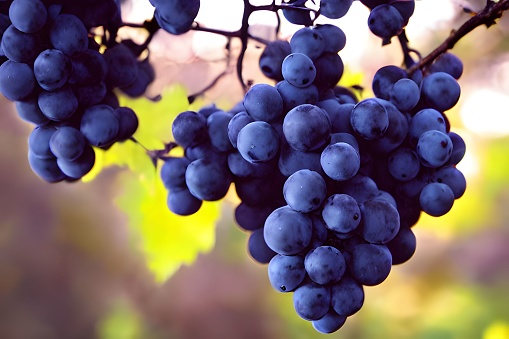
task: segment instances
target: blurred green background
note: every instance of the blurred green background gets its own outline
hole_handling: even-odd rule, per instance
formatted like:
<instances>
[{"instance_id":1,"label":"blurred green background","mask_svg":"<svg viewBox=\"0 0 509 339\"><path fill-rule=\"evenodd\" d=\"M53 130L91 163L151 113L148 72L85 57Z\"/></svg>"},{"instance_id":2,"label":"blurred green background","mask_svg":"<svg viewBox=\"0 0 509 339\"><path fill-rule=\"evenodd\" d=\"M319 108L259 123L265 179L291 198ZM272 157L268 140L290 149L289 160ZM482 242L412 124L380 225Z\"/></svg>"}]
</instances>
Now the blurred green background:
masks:
<instances>
[{"instance_id":1,"label":"blurred green background","mask_svg":"<svg viewBox=\"0 0 509 339\"><path fill-rule=\"evenodd\" d=\"M149 228L136 228L137 202L145 198L129 188L144 175L133 177L130 170L117 166L103 169L93 181L68 184L47 184L32 174L27 161L27 138L33 128L18 118L12 103L0 98L0 339L68 339L91 338L110 339L321 338L326 336L315 332L310 323L300 319L293 310L291 294L281 294L271 290L265 267L251 260L246 251L247 235L234 225L233 211L237 202L233 193L223 204L210 207L209 220L173 220L158 214L157 202L147 201L154 207L150 217L138 221L145 226L161 224L164 230L151 236L158 241L155 250L166 254L156 260L142 239ZM393 269L388 279L379 286L366 288L366 301L361 311L349 319L340 331L328 336L334 338L509 339L509 77L509 21L504 17L499 24L489 29L479 28L458 44L453 51L465 62L465 72L460 81L463 93L459 105L448 113L454 129L466 139L468 152L460 166L468 181L467 191L447 216L439 218L423 216L414 229L417 236L417 251L410 261ZM445 38L451 29L469 18L460 6L481 9L482 1L461 2L445 1L439 6L436 1L416 1L415 25L422 30L407 28L412 45L425 54ZM204 60L190 47L190 57L178 59L165 55L155 44L153 58L159 78L150 91L157 94L174 82L182 83L190 94L198 90L226 66L223 50L215 60ZM369 97L370 80L375 70L386 64L399 64L401 55L396 43L383 49L376 37L350 39L349 30L354 21L338 21L349 37L344 53L348 74L343 81L363 84ZM234 74L230 73L196 105L214 102L225 109L243 98ZM265 81L257 70L257 59L262 50L253 44L245 61L245 75L256 82ZM143 112L145 119L171 119L170 108L178 111L186 102L181 100L167 107L157 106L161 111ZM193 33L172 40L180 46L192 46ZM158 279L174 272L168 280L156 283L153 270L166 270ZM353 14L368 16L366 10L354 2ZM172 37L162 34L155 43L168 41ZM437 14L434 22L430 22L429 11ZM170 124L158 132L166 130L170 139ZM207 227L217 218L216 227Z\"/></svg>"}]
</instances>

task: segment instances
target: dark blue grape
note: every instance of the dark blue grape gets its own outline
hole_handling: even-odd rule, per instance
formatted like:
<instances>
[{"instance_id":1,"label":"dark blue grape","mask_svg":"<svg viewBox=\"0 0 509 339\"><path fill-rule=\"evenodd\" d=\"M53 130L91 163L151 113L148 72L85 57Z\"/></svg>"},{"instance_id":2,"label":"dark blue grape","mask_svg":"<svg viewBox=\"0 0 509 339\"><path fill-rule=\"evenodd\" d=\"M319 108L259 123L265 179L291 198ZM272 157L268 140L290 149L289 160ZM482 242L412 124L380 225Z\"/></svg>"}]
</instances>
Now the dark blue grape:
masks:
<instances>
[{"instance_id":1,"label":"dark blue grape","mask_svg":"<svg viewBox=\"0 0 509 339\"><path fill-rule=\"evenodd\" d=\"M104 58L108 66L107 71L106 82L109 86L116 87L123 87L131 85L135 81L139 71L136 57L132 51L124 44L121 43L107 49L104 53Z\"/></svg>"},{"instance_id":2,"label":"dark blue grape","mask_svg":"<svg viewBox=\"0 0 509 339\"><path fill-rule=\"evenodd\" d=\"M181 190L186 187L186 182L185 177L186 169L190 162L187 158L183 157L169 157L164 159L164 162L161 168L160 176L165 187L170 191L175 190Z\"/></svg>"},{"instance_id":3,"label":"dark blue grape","mask_svg":"<svg viewBox=\"0 0 509 339\"><path fill-rule=\"evenodd\" d=\"M319 107L308 104L302 104L289 111L285 117L283 123L283 129L284 135L289 145L295 150L304 152L317 150L329 142L331 124L327 113Z\"/></svg>"},{"instance_id":4,"label":"dark blue grape","mask_svg":"<svg viewBox=\"0 0 509 339\"><path fill-rule=\"evenodd\" d=\"M268 246L273 250L278 253L286 255L293 255L298 253L307 247L311 240L312 236L312 221L308 216L295 211L288 206L283 206L273 211L267 218L264 225L264 236Z\"/></svg>"},{"instance_id":5,"label":"dark blue grape","mask_svg":"<svg viewBox=\"0 0 509 339\"><path fill-rule=\"evenodd\" d=\"M82 177L86 174L93 168L95 161L95 153L92 147L86 144L81 155L77 158L73 160L67 160L63 158L57 158L57 163L59 167L62 171L66 175L71 178L78 179Z\"/></svg>"},{"instance_id":6,"label":"dark blue grape","mask_svg":"<svg viewBox=\"0 0 509 339\"><path fill-rule=\"evenodd\" d=\"M95 84L102 81L105 81L108 70L108 65L103 55L97 51L89 48L81 54L71 58L71 65L72 65L68 81L72 84L89 85Z\"/></svg>"},{"instance_id":7,"label":"dark blue grape","mask_svg":"<svg viewBox=\"0 0 509 339\"><path fill-rule=\"evenodd\" d=\"M72 90L67 84L62 87L53 91L42 91L39 95L38 100L38 104L43 114L49 119L55 121L62 121L68 119L73 116L78 107L78 100Z\"/></svg>"},{"instance_id":8,"label":"dark blue grape","mask_svg":"<svg viewBox=\"0 0 509 339\"><path fill-rule=\"evenodd\" d=\"M269 78L274 80L279 81L283 80L281 65L285 57L291 53L291 50L289 42L285 40L278 40L269 42L265 47L261 55L259 61L259 66L263 74ZM285 14L285 8L282 13Z\"/></svg>"},{"instance_id":9,"label":"dark blue grape","mask_svg":"<svg viewBox=\"0 0 509 339\"><path fill-rule=\"evenodd\" d=\"M252 258L258 262L262 264L268 264L271 260L276 254L272 249L268 247L265 241L263 228L260 228L253 231L250 236L248 242L248 251Z\"/></svg>"},{"instance_id":10,"label":"dark blue grape","mask_svg":"<svg viewBox=\"0 0 509 339\"><path fill-rule=\"evenodd\" d=\"M280 120L283 116L283 100L275 87L267 84L256 84L249 89L244 98L243 104L248 114L254 119L271 123Z\"/></svg>"},{"instance_id":11,"label":"dark blue grape","mask_svg":"<svg viewBox=\"0 0 509 339\"><path fill-rule=\"evenodd\" d=\"M0 92L8 99L12 101L22 100L30 95L35 87L36 81L32 68L27 64L15 62L10 60L8 60L0 65Z\"/></svg>"},{"instance_id":12,"label":"dark blue grape","mask_svg":"<svg viewBox=\"0 0 509 339\"><path fill-rule=\"evenodd\" d=\"M360 310L364 302L364 293L363 286L349 275L345 274L340 281L331 286L331 305L334 311L339 314L345 316L349 316L354 314Z\"/></svg>"},{"instance_id":13,"label":"dark blue grape","mask_svg":"<svg viewBox=\"0 0 509 339\"><path fill-rule=\"evenodd\" d=\"M361 212L358 204L354 198L346 194L333 194L325 202L322 212L322 216L328 229L338 233L348 233L354 231L358 226L361 220Z\"/></svg>"},{"instance_id":14,"label":"dark blue grape","mask_svg":"<svg viewBox=\"0 0 509 339\"><path fill-rule=\"evenodd\" d=\"M315 79L316 75L316 68L312 61L306 54L293 52L285 58L282 64L282 72L284 79L294 86L302 88L312 85Z\"/></svg>"},{"instance_id":15,"label":"dark blue grape","mask_svg":"<svg viewBox=\"0 0 509 339\"><path fill-rule=\"evenodd\" d=\"M386 243L394 238L398 232L400 227L400 221L399 214L395 206L386 201L378 199L374 199L365 202L359 206L362 214L362 234L365 240L371 243L385 244Z\"/></svg>"},{"instance_id":16,"label":"dark blue grape","mask_svg":"<svg viewBox=\"0 0 509 339\"><path fill-rule=\"evenodd\" d=\"M447 73L443 72L435 72L437 73L432 73L424 77L421 86L421 94L427 102L432 107L440 111L445 111L450 109L455 106L459 99L461 91L459 85L454 77Z\"/></svg>"},{"instance_id":17,"label":"dark blue grape","mask_svg":"<svg viewBox=\"0 0 509 339\"><path fill-rule=\"evenodd\" d=\"M396 179L403 182L408 181L416 177L419 172L420 168L420 163L419 158L416 152L409 148L405 147L401 147L396 150L389 156L388 161L388 170L391 175Z\"/></svg>"},{"instance_id":18,"label":"dark blue grape","mask_svg":"<svg viewBox=\"0 0 509 339\"><path fill-rule=\"evenodd\" d=\"M318 320L312 320L312 324L315 329L316 330L321 333L328 334L335 332L343 326L346 321L347 317L338 314L331 309L326 315Z\"/></svg>"},{"instance_id":19,"label":"dark blue grape","mask_svg":"<svg viewBox=\"0 0 509 339\"><path fill-rule=\"evenodd\" d=\"M100 147L109 145L115 141L119 130L119 121L112 107L102 104L88 107L84 112L80 122L80 130L89 144Z\"/></svg>"},{"instance_id":20,"label":"dark blue grape","mask_svg":"<svg viewBox=\"0 0 509 339\"><path fill-rule=\"evenodd\" d=\"M358 244L353 250L349 266L351 275L362 285L371 286L378 285L387 278L391 270L392 260L391 253L385 245L371 244Z\"/></svg>"},{"instance_id":21,"label":"dark blue grape","mask_svg":"<svg viewBox=\"0 0 509 339\"><path fill-rule=\"evenodd\" d=\"M436 110L431 108L427 108L419 111L412 117L409 123L408 138L410 144L414 146L417 145L418 139L424 132L432 130L437 130L441 132L446 133L446 126L444 117L441 113Z\"/></svg>"},{"instance_id":22,"label":"dark blue grape","mask_svg":"<svg viewBox=\"0 0 509 339\"><path fill-rule=\"evenodd\" d=\"M338 26L331 24L319 24L315 26L315 31L320 32L324 40L324 52L338 53L340 51L345 47L346 43L346 36L344 32Z\"/></svg>"},{"instance_id":23,"label":"dark blue grape","mask_svg":"<svg viewBox=\"0 0 509 339\"><path fill-rule=\"evenodd\" d=\"M15 27L19 30L25 33L35 33L43 28L47 19L47 11L45 6L40 0L14 0L9 7L9 17Z\"/></svg>"},{"instance_id":24,"label":"dark blue grape","mask_svg":"<svg viewBox=\"0 0 509 339\"><path fill-rule=\"evenodd\" d=\"M49 32L49 37L53 47L61 51L68 56L76 56L86 51L88 47L88 33L86 28L79 18L71 14L59 14L54 20Z\"/></svg>"},{"instance_id":25,"label":"dark blue grape","mask_svg":"<svg viewBox=\"0 0 509 339\"><path fill-rule=\"evenodd\" d=\"M103 101L106 96L108 90L104 82L98 82L100 83L89 85L72 85L72 89L78 101L79 106L83 107L87 107L99 104Z\"/></svg>"},{"instance_id":26,"label":"dark blue grape","mask_svg":"<svg viewBox=\"0 0 509 339\"><path fill-rule=\"evenodd\" d=\"M372 33L380 37L385 40L390 38L399 34L403 27L405 23L403 18L397 9L391 5L387 4L382 4L372 9L368 18L368 26Z\"/></svg>"},{"instance_id":27,"label":"dark blue grape","mask_svg":"<svg viewBox=\"0 0 509 339\"><path fill-rule=\"evenodd\" d=\"M330 19L337 19L343 17L347 13L351 6L354 0L320 0L320 14Z\"/></svg>"},{"instance_id":28,"label":"dark blue grape","mask_svg":"<svg viewBox=\"0 0 509 339\"><path fill-rule=\"evenodd\" d=\"M387 111L383 105L375 99L365 99L356 104L352 110L350 119L351 125L355 132L363 138L367 140L372 140L380 138L385 134L389 126L389 119Z\"/></svg>"},{"instance_id":29,"label":"dark blue grape","mask_svg":"<svg viewBox=\"0 0 509 339\"><path fill-rule=\"evenodd\" d=\"M325 285L338 282L345 273L346 267L345 259L340 251L334 247L330 246L319 246L312 250L306 255L304 263L306 272L311 279L318 284Z\"/></svg>"},{"instance_id":30,"label":"dark blue grape","mask_svg":"<svg viewBox=\"0 0 509 339\"><path fill-rule=\"evenodd\" d=\"M431 182L424 186L420 194L419 199L420 204L423 211L428 214L432 216L438 217L443 215L450 211L454 203L454 194L450 187L446 183Z\"/></svg>"},{"instance_id":31,"label":"dark blue grape","mask_svg":"<svg viewBox=\"0 0 509 339\"><path fill-rule=\"evenodd\" d=\"M293 291L303 282L306 275L306 271L304 267L304 258L297 255L286 255L276 254L270 261L268 267L268 275L270 283L275 290L279 292L289 292Z\"/></svg>"},{"instance_id":32,"label":"dark blue grape","mask_svg":"<svg viewBox=\"0 0 509 339\"><path fill-rule=\"evenodd\" d=\"M86 144L85 138L81 132L77 129L73 127L69 126L61 126L53 133L49 141L49 146L52 153L58 158L62 158L71 161L76 160L83 152L85 148Z\"/></svg>"},{"instance_id":33,"label":"dark blue grape","mask_svg":"<svg viewBox=\"0 0 509 339\"><path fill-rule=\"evenodd\" d=\"M119 141L123 141L129 139L134 134L138 127L139 122L136 114L131 108L127 107L118 107L113 110L119 122L119 130L116 138L118 142Z\"/></svg>"},{"instance_id":34,"label":"dark blue grape","mask_svg":"<svg viewBox=\"0 0 509 339\"><path fill-rule=\"evenodd\" d=\"M401 227L398 233L395 238L394 238L386 244L388 248L391 253L392 259L392 265L395 265L403 263L407 261L412 257L415 252L416 248L416 238L412 230L408 227Z\"/></svg>"},{"instance_id":35,"label":"dark blue grape","mask_svg":"<svg viewBox=\"0 0 509 339\"><path fill-rule=\"evenodd\" d=\"M238 151L229 152L227 160L229 170L237 177L263 177L271 174L276 169L276 165L275 158L267 162L263 162L253 163L246 160L242 156Z\"/></svg>"},{"instance_id":36,"label":"dark blue grape","mask_svg":"<svg viewBox=\"0 0 509 339\"><path fill-rule=\"evenodd\" d=\"M372 84L372 88L374 93L376 97L387 100L391 99L390 98L390 93L394 84L399 80L403 78L407 78L407 74L402 68L392 65L387 65L377 70L373 78Z\"/></svg>"},{"instance_id":37,"label":"dark blue grape","mask_svg":"<svg viewBox=\"0 0 509 339\"><path fill-rule=\"evenodd\" d=\"M409 111L416 106L419 101L420 97L420 90L418 86L414 81L410 79L402 78L395 83L390 91L390 101L401 111L405 112Z\"/></svg>"},{"instance_id":38,"label":"dark blue grape","mask_svg":"<svg viewBox=\"0 0 509 339\"><path fill-rule=\"evenodd\" d=\"M321 153L315 152L303 152L295 150L286 143L282 146L278 164L279 170L284 176L289 176L298 171L298 170L307 169L317 172L321 174L324 173L322 167L320 163L320 157Z\"/></svg>"},{"instance_id":39,"label":"dark blue grape","mask_svg":"<svg viewBox=\"0 0 509 339\"><path fill-rule=\"evenodd\" d=\"M423 165L427 167L437 168L446 164L452 154L453 148L452 142L448 135L442 132L435 130L431 130L423 133L419 138L416 149L418 155Z\"/></svg>"},{"instance_id":40,"label":"dark blue grape","mask_svg":"<svg viewBox=\"0 0 509 339\"><path fill-rule=\"evenodd\" d=\"M450 131L448 134L452 142L453 146L453 150L450 158L447 164L453 165L457 165L462 159L464 156L466 152L466 145L462 137L457 134L457 133Z\"/></svg>"},{"instance_id":41,"label":"dark blue grape","mask_svg":"<svg viewBox=\"0 0 509 339\"><path fill-rule=\"evenodd\" d=\"M187 167L185 176L188 189L193 195L199 199L207 201L213 201L218 200L224 197L228 191L231 181L228 170L219 163L206 159L199 159L191 162Z\"/></svg>"},{"instance_id":42,"label":"dark blue grape","mask_svg":"<svg viewBox=\"0 0 509 339\"><path fill-rule=\"evenodd\" d=\"M293 209L299 212L306 213L313 211L319 208L325 199L327 191L325 181L319 173L306 169L302 169L292 174L285 182L283 189L283 194L288 205Z\"/></svg>"},{"instance_id":43,"label":"dark blue grape","mask_svg":"<svg viewBox=\"0 0 509 339\"><path fill-rule=\"evenodd\" d=\"M169 191L167 198L167 205L170 211L178 215L185 216L191 215L197 212L201 208L202 204L202 200L198 199L190 193L187 188L183 187L183 188L174 189Z\"/></svg>"},{"instance_id":44,"label":"dark blue grape","mask_svg":"<svg viewBox=\"0 0 509 339\"><path fill-rule=\"evenodd\" d=\"M45 90L51 91L62 87L66 83L70 73L71 65L69 58L64 55L61 51L54 49L46 49L37 56L34 63L34 75L39 85Z\"/></svg>"},{"instance_id":45,"label":"dark blue grape","mask_svg":"<svg viewBox=\"0 0 509 339\"><path fill-rule=\"evenodd\" d=\"M21 118L26 121L34 124L38 126L44 125L48 123L49 119L44 115L40 109L38 104L36 95L31 95L24 99L16 101L15 102L16 111Z\"/></svg>"},{"instance_id":46,"label":"dark blue grape","mask_svg":"<svg viewBox=\"0 0 509 339\"><path fill-rule=\"evenodd\" d=\"M322 92L329 89L333 88L340 80L344 70L344 66L343 62L341 58L337 53L327 52L322 54L314 60L314 64L316 69L316 76L314 81L314 85Z\"/></svg>"},{"instance_id":47,"label":"dark blue grape","mask_svg":"<svg viewBox=\"0 0 509 339\"><path fill-rule=\"evenodd\" d=\"M313 282L309 282L302 285L295 290L293 296L294 307L297 314L302 318L309 321L320 319L328 313L331 299L331 295L330 288L325 286L320 285Z\"/></svg>"},{"instance_id":48,"label":"dark blue grape","mask_svg":"<svg viewBox=\"0 0 509 339\"><path fill-rule=\"evenodd\" d=\"M323 37L321 33L313 27L303 27L295 32L290 41L291 53L300 53L306 55L309 59L314 60L320 56L324 52L325 48L325 42ZM285 78L284 66L284 60L283 63L283 75ZM303 67L307 66L303 64Z\"/></svg>"},{"instance_id":49,"label":"dark blue grape","mask_svg":"<svg viewBox=\"0 0 509 339\"><path fill-rule=\"evenodd\" d=\"M50 140L52 136L57 130L56 126L47 125L37 127L32 131L28 139L28 144L30 151L33 156L38 158L45 159L53 158L56 156L51 152L50 145Z\"/></svg>"},{"instance_id":50,"label":"dark blue grape","mask_svg":"<svg viewBox=\"0 0 509 339\"><path fill-rule=\"evenodd\" d=\"M234 115L231 119L227 127L228 137L232 145L237 149L237 140L238 134L243 127L249 123L255 120L245 111L241 111Z\"/></svg>"},{"instance_id":51,"label":"dark blue grape","mask_svg":"<svg viewBox=\"0 0 509 339\"><path fill-rule=\"evenodd\" d=\"M29 150L28 154L28 158L29 164L32 170L37 176L46 181L52 183L59 182L66 179L66 175L62 172L57 163L57 159L53 158L43 159L36 156Z\"/></svg>"},{"instance_id":52,"label":"dark blue grape","mask_svg":"<svg viewBox=\"0 0 509 339\"><path fill-rule=\"evenodd\" d=\"M430 72L434 73L439 72L444 72L449 74L456 79L460 78L463 72L463 64L461 60L455 55L449 52L446 52L437 57L433 62L430 67Z\"/></svg>"},{"instance_id":53,"label":"dark blue grape","mask_svg":"<svg viewBox=\"0 0 509 339\"><path fill-rule=\"evenodd\" d=\"M360 166L360 160L359 153L351 145L344 142L337 142L339 143L332 144L326 147L321 154L320 162L324 172L331 178L338 181L342 181L347 180L355 176L359 170Z\"/></svg>"},{"instance_id":54,"label":"dark blue grape","mask_svg":"<svg viewBox=\"0 0 509 339\"><path fill-rule=\"evenodd\" d=\"M185 148L196 145L203 141L208 135L207 128L207 122L205 118L201 115L193 111L186 111L181 113L177 116L173 122L172 127L172 132L174 140L180 145Z\"/></svg>"},{"instance_id":55,"label":"dark blue grape","mask_svg":"<svg viewBox=\"0 0 509 339\"><path fill-rule=\"evenodd\" d=\"M233 149L233 147L230 141L228 134L228 127L229 123L234 114L220 110L213 113L207 118L207 130L210 141L214 148L221 152L227 152Z\"/></svg>"},{"instance_id":56,"label":"dark blue grape","mask_svg":"<svg viewBox=\"0 0 509 339\"><path fill-rule=\"evenodd\" d=\"M151 0L151 2L156 8L157 16L156 18L160 26L171 34L182 34L188 31L191 27L198 13L200 6L200 0L194 0L183 1L175 0Z\"/></svg>"},{"instance_id":57,"label":"dark blue grape","mask_svg":"<svg viewBox=\"0 0 509 339\"><path fill-rule=\"evenodd\" d=\"M20 31L11 24L5 31L2 37L1 46L3 54L12 61L23 63L31 63L35 59L42 49L42 44L37 34L24 33Z\"/></svg>"},{"instance_id":58,"label":"dark blue grape","mask_svg":"<svg viewBox=\"0 0 509 339\"><path fill-rule=\"evenodd\" d=\"M447 167L442 167L437 170L432 176L432 180L440 183L444 183L448 185L453 192L455 200L456 199L460 198L464 193L466 189L466 180L464 176L460 170L453 166L445 166Z\"/></svg>"},{"instance_id":59,"label":"dark blue grape","mask_svg":"<svg viewBox=\"0 0 509 339\"><path fill-rule=\"evenodd\" d=\"M266 206L251 206L245 203L246 202L242 202L235 208L235 219L239 227L247 231L253 231L263 227L266 219L270 214L274 210L270 207Z\"/></svg>"},{"instance_id":60,"label":"dark blue grape","mask_svg":"<svg viewBox=\"0 0 509 339\"><path fill-rule=\"evenodd\" d=\"M252 163L265 162L270 160L275 157L279 149L279 137L277 133L271 125L263 121L255 121L248 124L240 130L237 139L237 149L244 159Z\"/></svg>"},{"instance_id":61,"label":"dark blue grape","mask_svg":"<svg viewBox=\"0 0 509 339\"><path fill-rule=\"evenodd\" d=\"M304 104L317 104L319 96L318 88L312 84L307 87L297 87L291 84L288 81L284 80L276 83L276 88L283 100L283 111L287 112L299 105Z\"/></svg>"}]
</instances>

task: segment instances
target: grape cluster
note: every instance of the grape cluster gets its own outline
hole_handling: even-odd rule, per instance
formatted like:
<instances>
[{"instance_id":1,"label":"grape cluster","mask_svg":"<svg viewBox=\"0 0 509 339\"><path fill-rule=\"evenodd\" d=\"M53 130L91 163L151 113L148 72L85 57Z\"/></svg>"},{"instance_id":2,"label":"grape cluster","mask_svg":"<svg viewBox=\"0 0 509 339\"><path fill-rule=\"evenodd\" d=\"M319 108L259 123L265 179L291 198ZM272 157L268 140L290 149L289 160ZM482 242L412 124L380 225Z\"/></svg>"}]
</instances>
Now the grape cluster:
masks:
<instances>
[{"instance_id":1,"label":"grape cluster","mask_svg":"<svg viewBox=\"0 0 509 339\"><path fill-rule=\"evenodd\" d=\"M462 62L452 54L445 54L436 60L427 71L410 75L398 66L384 66L376 72L372 84L375 97L358 100L354 93L336 85L343 74L343 64L338 53L347 42L343 33L337 26L320 25L299 29L289 42L277 41L268 44L260 59L260 68L265 75L277 81L277 85L255 84L247 92L241 105L228 113L211 106L181 113L172 125L175 141L185 149L185 156L167 158L160 173L168 190L168 208L175 213L185 215L196 213L203 201L224 198L232 182L241 201L235 211L235 219L242 229L249 232L248 251L254 260L267 264L270 283L277 292L293 292L294 309L300 317L311 322L318 332L328 333L338 330L350 316L359 311L364 301L364 286L378 285L386 279L394 265L406 262L415 252L416 239L411 227L416 224L422 211L433 216L446 214L466 189L465 178L455 166L465 154L465 144L459 135L451 131L445 114L459 99L460 89L456 80L462 73Z\"/></svg>"},{"instance_id":2,"label":"grape cluster","mask_svg":"<svg viewBox=\"0 0 509 339\"><path fill-rule=\"evenodd\" d=\"M91 170L95 162L94 147L106 149L116 142L129 139L137 129L138 119L133 110L127 107L120 107L114 90L119 89L126 94L133 97L141 96L154 78L154 72L147 60L138 60L135 51L138 46L129 41L117 42L113 39L102 45L97 42L93 33L96 28L102 26L112 37L121 26L120 12L117 2L113 0L64 1L14 0L0 12L2 62L0 69L0 92L8 99L15 102L16 110L22 119L36 125L29 138L28 160L33 171L47 182L74 181L79 179Z\"/></svg>"}]
</instances>

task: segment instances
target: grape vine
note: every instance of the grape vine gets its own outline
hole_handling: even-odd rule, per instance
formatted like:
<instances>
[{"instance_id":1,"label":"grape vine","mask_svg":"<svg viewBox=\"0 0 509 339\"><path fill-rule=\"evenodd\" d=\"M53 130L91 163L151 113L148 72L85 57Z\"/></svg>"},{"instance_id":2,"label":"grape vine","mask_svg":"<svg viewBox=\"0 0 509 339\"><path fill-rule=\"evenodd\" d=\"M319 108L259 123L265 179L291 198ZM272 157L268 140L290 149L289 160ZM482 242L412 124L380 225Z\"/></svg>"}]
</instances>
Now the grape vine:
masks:
<instances>
[{"instance_id":1,"label":"grape vine","mask_svg":"<svg viewBox=\"0 0 509 339\"><path fill-rule=\"evenodd\" d=\"M117 95L121 93L134 98L142 96L156 76L148 57L140 57L147 51L156 32L161 29L178 36L192 30L206 32L240 40L241 48L236 64L237 78L245 94L242 102L227 112L212 105L179 114L171 126L174 139L161 150L145 150L156 167L162 163L159 175L168 192L167 203L170 212L184 216L196 213L204 202L224 199L233 184L240 202L235 211L236 223L249 234L248 252L255 261L268 265L268 279L275 290L282 293L292 292L295 311L303 319L311 322L318 332L331 333L340 329L348 318L360 310L364 302L364 286L378 285L387 278L393 266L408 261L414 253L417 241L411 227L417 224L422 212L437 217L445 215L466 190L466 179L456 166L464 157L466 146L461 136L451 131L446 112L457 104L461 90L458 81L463 71L462 61L449 51L463 37L481 25L492 26L509 7L509 0L487 1L484 9L476 13L426 57L410 46L405 30L416 8L413 0L360 0L371 10L366 24L385 46L397 38L403 52L403 66L387 65L377 70L372 81L373 98L359 98L353 89L338 86L344 70L341 52L348 40L343 30L331 24L316 24L316 18L340 19L348 13L353 0L291 0L263 5L254 5L245 0L240 29L233 32L201 26L195 19L200 9L200 0L151 0L155 15L141 25L122 22L119 1L87 0L78 4L68 0L13 0L0 3L1 45L0 92L15 104L21 118L35 125L28 144L28 161L35 174L50 183L79 180L94 167L96 149L106 150L118 142L136 142L138 119L132 108L120 106ZM302 26L289 40L267 41L250 33L249 17L259 11L273 12L278 21L276 37L283 19ZM250 40L266 45L259 61L262 72L273 84L252 84L243 77L244 59ZM125 26L146 30L149 36L141 45L118 36L119 29ZM211 88L225 75L225 70L200 92L187 97L190 103ZM169 155L175 147L182 147L183 156Z\"/></svg>"}]
</instances>

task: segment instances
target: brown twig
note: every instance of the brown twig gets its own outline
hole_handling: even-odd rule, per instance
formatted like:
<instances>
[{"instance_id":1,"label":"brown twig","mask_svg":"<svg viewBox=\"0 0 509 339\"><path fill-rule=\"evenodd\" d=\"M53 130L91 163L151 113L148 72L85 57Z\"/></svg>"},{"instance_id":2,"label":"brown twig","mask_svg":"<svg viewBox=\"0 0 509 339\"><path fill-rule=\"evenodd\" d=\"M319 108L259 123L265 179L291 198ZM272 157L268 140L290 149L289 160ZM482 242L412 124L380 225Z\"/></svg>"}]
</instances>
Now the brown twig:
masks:
<instances>
[{"instance_id":1,"label":"brown twig","mask_svg":"<svg viewBox=\"0 0 509 339\"><path fill-rule=\"evenodd\" d=\"M456 30L453 30L445 41L429 54L408 70L409 75L418 69L422 69L428 66L440 55L453 48L458 41L476 28L482 25L489 27L495 23L495 20L501 17L504 11L509 10L509 0L501 0L497 2L490 0L488 0L484 9L473 16Z\"/></svg>"}]
</instances>

